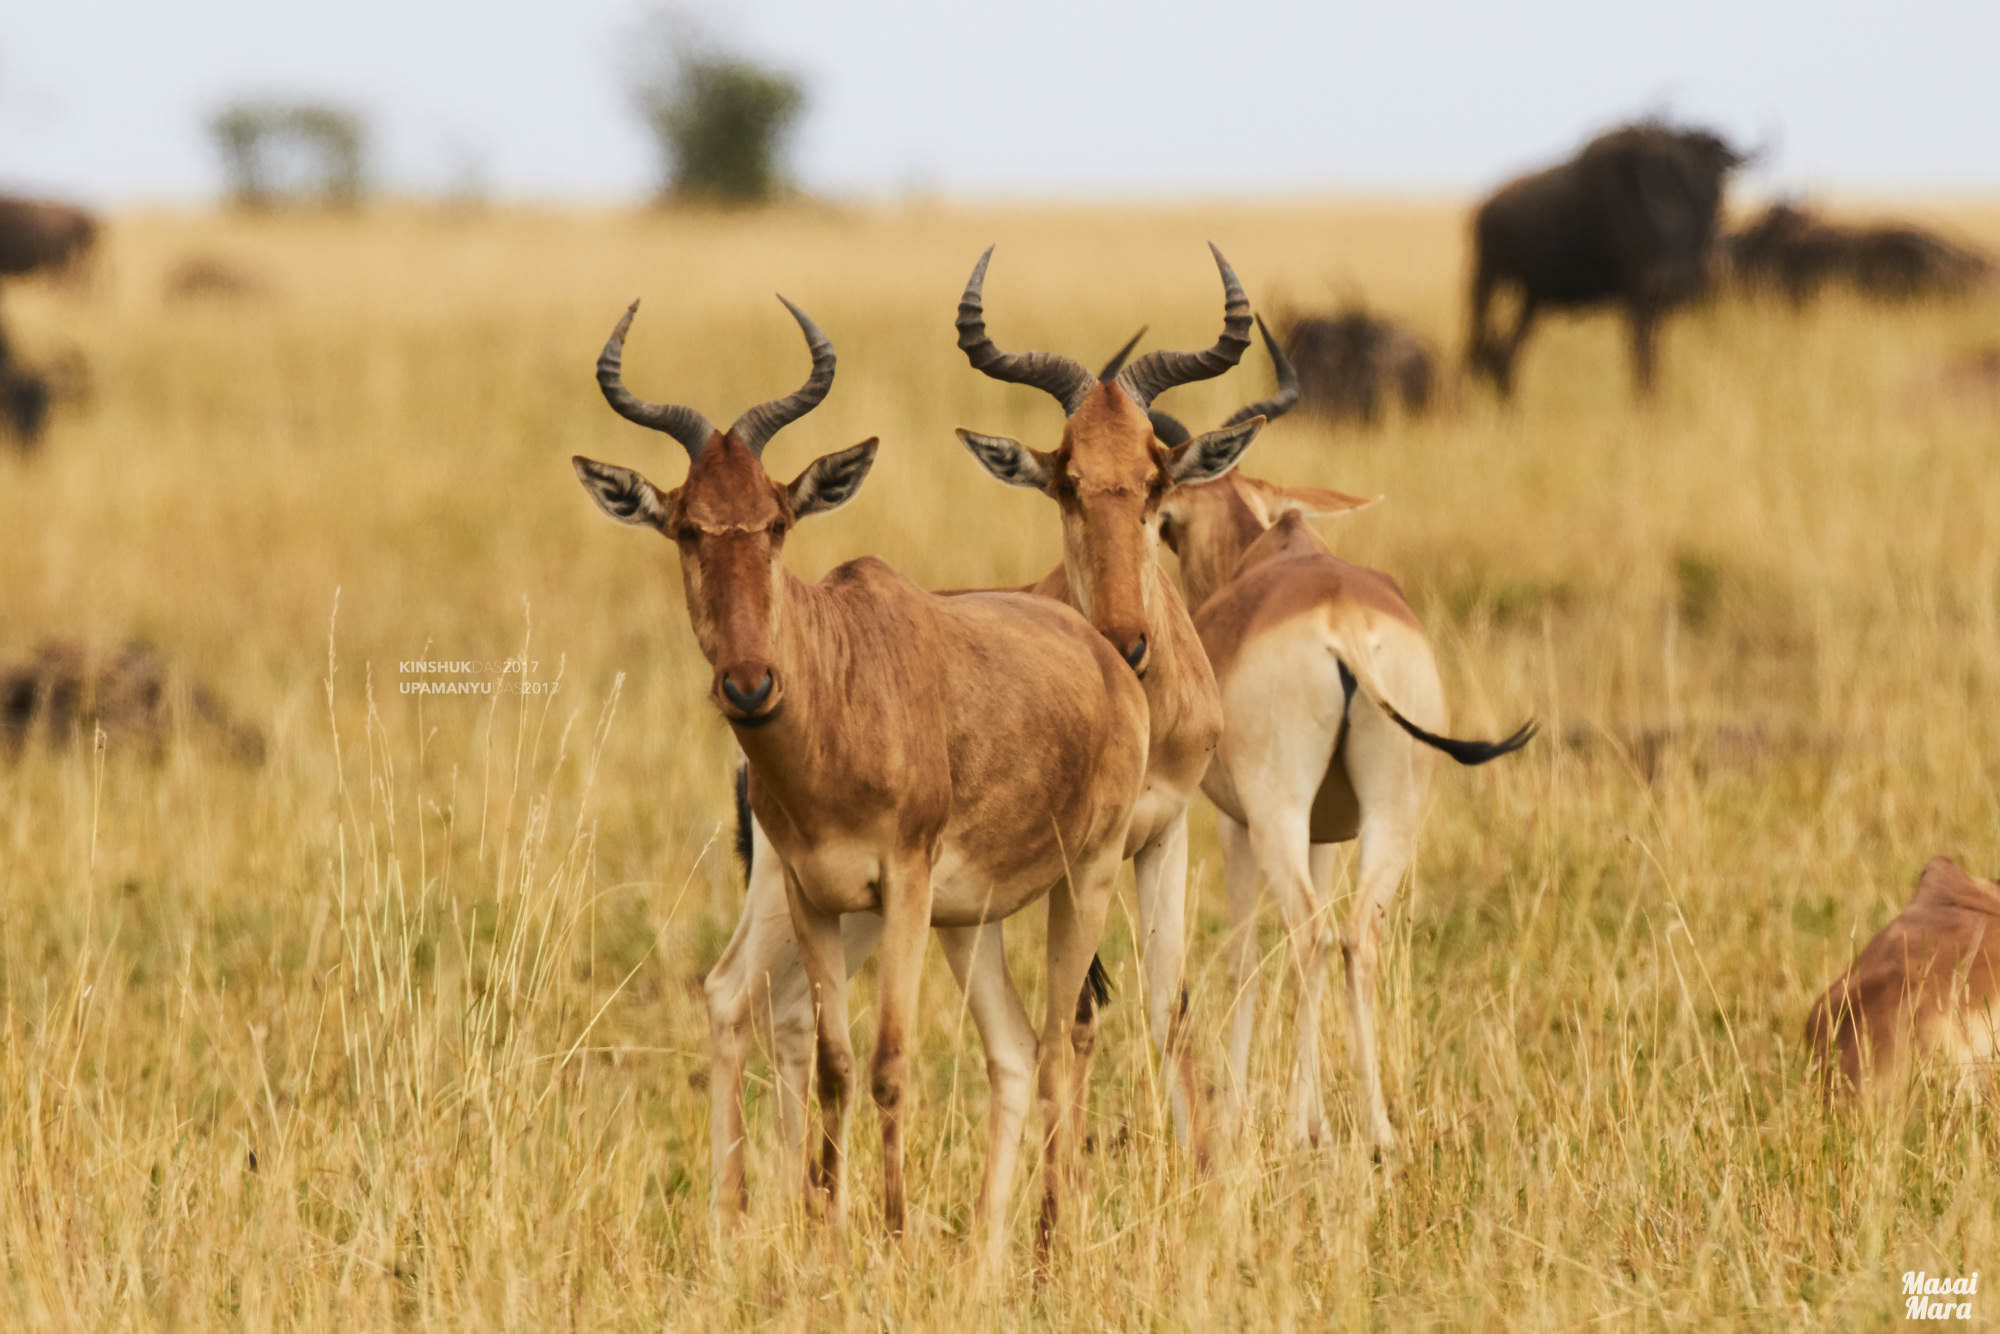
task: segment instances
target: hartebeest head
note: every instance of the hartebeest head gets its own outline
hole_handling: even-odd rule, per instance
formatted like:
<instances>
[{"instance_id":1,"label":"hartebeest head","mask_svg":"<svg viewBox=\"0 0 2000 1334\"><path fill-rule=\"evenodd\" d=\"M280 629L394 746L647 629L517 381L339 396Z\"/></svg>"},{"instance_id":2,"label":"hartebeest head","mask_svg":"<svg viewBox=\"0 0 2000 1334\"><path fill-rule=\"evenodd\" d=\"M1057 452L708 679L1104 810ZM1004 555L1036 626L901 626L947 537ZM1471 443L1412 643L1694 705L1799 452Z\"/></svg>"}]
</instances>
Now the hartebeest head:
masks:
<instances>
[{"instance_id":1,"label":"hartebeest head","mask_svg":"<svg viewBox=\"0 0 2000 1334\"><path fill-rule=\"evenodd\" d=\"M1044 453L1007 438L960 429L958 435L989 472L1003 482L1040 490L1056 499L1062 510L1065 566L1075 604L1139 674L1143 675L1149 658L1147 593L1160 503L1173 487L1215 479L1234 466L1263 422L1254 418L1169 446L1158 439L1146 412L1156 396L1176 386L1220 375L1235 365L1248 343L1249 303L1224 256L1211 245L1226 290L1223 333L1212 348L1198 352L1152 351L1126 367L1122 351L1100 378L1066 355L1038 352L1012 355L999 350L985 332L981 293L992 249L981 256L962 297L957 318L958 344L974 367L992 378L1039 387L1060 401L1067 417L1058 449Z\"/></svg>"},{"instance_id":2,"label":"hartebeest head","mask_svg":"<svg viewBox=\"0 0 2000 1334\"><path fill-rule=\"evenodd\" d=\"M807 315L780 296L804 333L812 358L812 372L799 391L746 410L727 431L718 431L700 412L685 406L643 402L625 389L621 369L623 343L639 304L635 301L616 325L597 363L597 378L605 399L622 417L674 437L690 455L689 475L681 486L664 494L637 471L576 456L572 460L581 481L607 514L621 522L651 527L673 539L679 548L689 616L700 648L715 671L711 696L731 724L758 727L779 716L785 693L774 660L781 547L793 522L836 508L854 496L871 467L877 444L875 438L817 459L788 485L778 485L765 472L760 456L773 434L821 403L832 385L836 360L830 342Z\"/></svg>"},{"instance_id":3,"label":"hartebeest head","mask_svg":"<svg viewBox=\"0 0 2000 1334\"><path fill-rule=\"evenodd\" d=\"M1325 517L1366 507L1379 498L1362 498L1328 488L1275 484L1234 470L1212 483L1179 488L1161 504L1158 528L1162 540L1177 554L1190 608L1200 606L1236 573L1241 556L1263 533L1290 512L1310 517ZM1296 371L1259 315L1257 325L1279 381L1275 394L1235 411L1221 429L1258 419L1268 422L1282 416L1297 404L1301 392ZM1148 413L1156 438L1170 448L1190 440L1190 431L1172 415L1155 408Z\"/></svg>"}]
</instances>

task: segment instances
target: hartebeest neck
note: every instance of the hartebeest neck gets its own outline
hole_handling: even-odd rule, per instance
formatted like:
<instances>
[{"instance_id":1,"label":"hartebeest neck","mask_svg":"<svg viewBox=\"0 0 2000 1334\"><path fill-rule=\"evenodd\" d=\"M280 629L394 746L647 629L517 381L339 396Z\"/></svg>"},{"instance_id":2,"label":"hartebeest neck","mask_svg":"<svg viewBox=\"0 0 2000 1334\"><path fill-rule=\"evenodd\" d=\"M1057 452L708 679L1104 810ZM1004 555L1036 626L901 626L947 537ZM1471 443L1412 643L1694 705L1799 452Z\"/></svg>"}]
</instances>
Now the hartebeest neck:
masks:
<instances>
[{"instance_id":1,"label":"hartebeest neck","mask_svg":"<svg viewBox=\"0 0 2000 1334\"><path fill-rule=\"evenodd\" d=\"M1234 476L1202 486L1198 521L1187 524L1179 555L1188 606L1198 608L1241 571L1245 555L1267 530L1267 516L1236 486Z\"/></svg>"}]
</instances>

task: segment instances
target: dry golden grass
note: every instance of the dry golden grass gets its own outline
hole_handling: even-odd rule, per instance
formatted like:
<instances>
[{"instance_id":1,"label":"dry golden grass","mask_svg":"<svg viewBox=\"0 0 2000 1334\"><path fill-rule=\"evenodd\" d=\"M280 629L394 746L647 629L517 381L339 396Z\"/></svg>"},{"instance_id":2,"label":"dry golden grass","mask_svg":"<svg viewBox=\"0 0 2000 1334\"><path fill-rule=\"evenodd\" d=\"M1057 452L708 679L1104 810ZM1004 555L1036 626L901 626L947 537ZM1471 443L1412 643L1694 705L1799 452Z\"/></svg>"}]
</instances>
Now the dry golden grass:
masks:
<instances>
[{"instance_id":1,"label":"dry golden grass","mask_svg":"<svg viewBox=\"0 0 2000 1334\"><path fill-rule=\"evenodd\" d=\"M570 476L576 450L678 478L679 451L604 411L588 371L610 321L635 292L648 297L626 363L639 393L690 400L720 420L800 379L805 354L772 289L813 311L844 358L832 399L772 446L775 472L873 433L885 447L858 501L796 534L788 564L805 576L867 551L936 586L1027 580L1056 558L1048 503L987 480L950 436L957 423L1048 442L1054 405L967 371L949 334L954 297L981 245L1001 241L987 292L997 339L1100 358L1144 321L1160 343L1211 339L1218 291L1201 241L1219 240L1266 308L1354 284L1456 348L1463 255L1454 207L1301 205L1150 210L807 212L750 219L518 214L242 220L120 217L93 291L9 293L8 316L27 351L87 347L99 392L31 464L0 460L0 658L60 633L108 646L140 633L211 681L272 738L269 763L246 772L192 738L162 762L85 745L0 770L0 1325L56 1328L713 1327L1885 1326L1901 1314L1900 1274L1992 1268L2000 1220L1987 1172L2000 1138L1990 1106L1944 1085L1919 1089L1913 1112L1828 1118L1803 1087L1799 1029L1807 1004L1940 850L1989 875L2000 858L2000 425L1990 411L1912 399L1909 384L1994 331L1995 301L1904 311L1717 306L1672 326L1661 402L1634 409L1610 321L1550 326L1529 349L1516 412L1471 395L1442 418L1335 436L1287 419L1255 444L1248 471L1391 498L1329 531L1340 551L1398 575L1436 639L1461 733L1491 735L1535 712L1548 737L1491 770L1443 775L1390 951L1384 1059L1409 1161L1386 1182L1350 1137L1306 1154L1276 1135L1284 1030L1267 1003L1258 1046L1264 1117L1242 1154L1204 1181L1171 1148L1142 1030L1126 900L1105 947L1120 989L1099 1044L1084 1203L1045 1284L1027 1277L1029 1192L1018 1183L1014 1277L973 1307L967 1219L983 1141L983 1066L944 969L927 975L908 1254L879 1237L873 1112L856 1114L856 1228L839 1248L792 1224L765 1089L753 1090L753 1218L722 1250L706 1227L705 1016L695 979L721 947L739 899L725 832L728 735L708 706L668 544L604 522ZM521 656L560 694L476 702L404 696L400 660ZM1196 813L1194 1008L1211 1034L1227 1001L1211 814ZM262 299L168 304L164 276L193 252L220 254L267 280ZM1262 358L1168 404L1198 422L1267 389ZM1352 1110L1339 1006L1326 1033L1336 1117ZM1676 727L1646 783L1618 739ZM2000 210L1961 208L1952 220L1992 245Z\"/></svg>"}]
</instances>

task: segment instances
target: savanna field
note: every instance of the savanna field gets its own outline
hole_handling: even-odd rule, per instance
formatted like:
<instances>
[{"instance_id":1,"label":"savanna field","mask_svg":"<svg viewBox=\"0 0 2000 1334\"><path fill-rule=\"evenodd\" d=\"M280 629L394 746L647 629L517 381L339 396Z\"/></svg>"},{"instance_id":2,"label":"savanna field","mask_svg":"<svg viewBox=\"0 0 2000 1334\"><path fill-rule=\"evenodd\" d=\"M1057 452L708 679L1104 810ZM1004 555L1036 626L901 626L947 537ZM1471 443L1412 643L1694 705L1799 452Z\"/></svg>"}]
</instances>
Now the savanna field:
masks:
<instances>
[{"instance_id":1,"label":"savanna field","mask_svg":"<svg viewBox=\"0 0 2000 1334\"><path fill-rule=\"evenodd\" d=\"M1528 346L1512 411L1469 389L1431 418L1336 430L1289 416L1258 437L1248 473L1388 498L1323 530L1339 553L1396 575L1436 643L1458 735L1497 737L1534 714L1544 736L1484 770L1439 769L1413 879L1392 915L1382 1004L1385 1077L1405 1156L1384 1176L1359 1139L1342 987L1328 988L1329 1148L1285 1143L1282 945L1268 906L1253 1133L1206 1176L1174 1148L1143 1019L1128 870L1103 949L1117 989L1099 1034L1082 1190L1045 1279L1032 1277L1033 1174L1017 1174L1010 1277L976 1299L970 1213L983 1154L986 1080L975 1034L936 950L926 976L910 1160L913 1237L899 1250L881 1234L878 1124L864 1094L854 1120L853 1225L838 1243L796 1222L762 1058L752 1058L750 1218L720 1244L708 1225L707 1024L698 979L726 942L742 892L729 837L731 745L686 621L672 544L604 520L569 469L578 451L678 482L683 454L604 408L590 367L624 303L645 297L625 358L635 393L691 403L719 421L798 385L808 359L775 289L815 316L842 358L832 397L774 441L765 462L786 480L817 455L879 434L880 460L855 503L796 532L785 558L805 578L870 552L932 587L1027 583L1060 557L1054 507L988 479L951 434L961 424L1053 448L1061 418L1047 396L975 374L952 344L955 299L981 247L999 242L985 297L995 339L1099 361L1145 323L1149 346L1207 347L1221 318L1213 238L1267 317L1361 291L1456 355L1463 341L1463 208L1362 203L1165 208L802 210L750 217L385 211L344 218L114 217L92 287L11 289L6 315L24 354L83 347L95 387L28 462L0 456L0 661L66 637L107 652L141 635L266 735L261 766L191 728L160 758L128 744L34 746L0 769L0 1321L12 1328L575 1329L1890 1327L1903 1317L1902 1273L2000 1269L1996 1108L1943 1079L1867 1110L1828 1115L1804 1074L1804 1012L1941 851L1990 876L2000 859L2000 406L1924 388L1949 360L1994 339L2000 296L1911 308L1720 301L1669 325L1658 402L1633 404L1617 322L1550 322ZM1195 806L1190 996L1204 1071L1218 1081L1228 986L1214 814ZM414 659L525 661L539 694L411 696ZM1228 377L1176 391L1163 405L1198 426L1271 389L1261 348ZM165 275L194 254L223 256L263 285L240 300L168 302ZM1040 909L1009 929L1030 1013L1040 1010ZM2000 210L1958 206L1923 215L2000 248ZM854 1008L864 1058L875 1020L865 978Z\"/></svg>"}]
</instances>

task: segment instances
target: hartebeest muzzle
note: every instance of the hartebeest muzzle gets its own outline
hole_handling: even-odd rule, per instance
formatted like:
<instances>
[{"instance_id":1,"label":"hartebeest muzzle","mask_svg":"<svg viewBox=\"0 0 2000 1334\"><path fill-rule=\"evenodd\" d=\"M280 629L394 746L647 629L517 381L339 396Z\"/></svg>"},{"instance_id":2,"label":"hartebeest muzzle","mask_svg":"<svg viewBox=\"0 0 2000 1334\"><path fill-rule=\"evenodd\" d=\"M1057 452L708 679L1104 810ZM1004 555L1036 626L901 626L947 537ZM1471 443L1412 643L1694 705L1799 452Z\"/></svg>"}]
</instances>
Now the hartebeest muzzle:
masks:
<instances>
[{"instance_id":1,"label":"hartebeest muzzle","mask_svg":"<svg viewBox=\"0 0 2000 1334\"><path fill-rule=\"evenodd\" d=\"M716 671L714 696L725 717L734 724L749 727L760 726L774 720L782 708L783 698L774 668L763 662L738 662Z\"/></svg>"}]
</instances>

